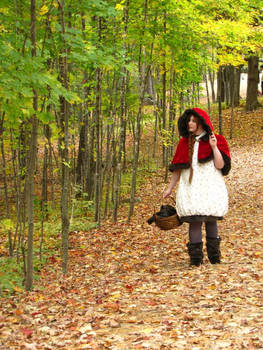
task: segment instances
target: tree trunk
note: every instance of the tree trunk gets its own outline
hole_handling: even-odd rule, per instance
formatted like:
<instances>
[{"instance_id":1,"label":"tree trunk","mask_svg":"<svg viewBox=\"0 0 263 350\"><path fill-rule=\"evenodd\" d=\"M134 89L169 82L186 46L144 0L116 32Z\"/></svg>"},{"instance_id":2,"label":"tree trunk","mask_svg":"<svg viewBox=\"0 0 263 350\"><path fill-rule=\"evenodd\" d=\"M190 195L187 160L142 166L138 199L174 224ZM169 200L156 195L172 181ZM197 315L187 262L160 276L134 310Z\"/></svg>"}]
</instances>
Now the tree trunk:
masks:
<instances>
[{"instance_id":1,"label":"tree trunk","mask_svg":"<svg viewBox=\"0 0 263 350\"><path fill-rule=\"evenodd\" d=\"M225 96L224 100L226 103L227 107L229 107L231 103L231 89L230 85L231 77L230 72L231 68L230 66L225 66L222 72L223 74L223 78L224 88Z\"/></svg>"},{"instance_id":2,"label":"tree trunk","mask_svg":"<svg viewBox=\"0 0 263 350\"><path fill-rule=\"evenodd\" d=\"M215 103L216 102L215 93L215 72L213 71L211 71L210 67L208 70L209 78L211 89L212 99L212 103Z\"/></svg>"},{"instance_id":3,"label":"tree trunk","mask_svg":"<svg viewBox=\"0 0 263 350\"><path fill-rule=\"evenodd\" d=\"M95 124L94 113L91 112L90 119L90 124L88 130L88 138L87 143L88 141L87 149L86 170L85 189L85 193L89 194L88 195L88 200L89 200L93 199L94 195L94 177L96 165L95 163L94 156L95 150L94 152L95 136Z\"/></svg>"},{"instance_id":4,"label":"tree trunk","mask_svg":"<svg viewBox=\"0 0 263 350\"><path fill-rule=\"evenodd\" d=\"M231 111L230 128L230 134L229 136L231 140L233 135L234 121L234 111L235 101L236 91L238 87L236 83L236 70L233 66L233 73L234 77L233 78L234 83L233 90L231 90L232 94L231 95Z\"/></svg>"},{"instance_id":5,"label":"tree trunk","mask_svg":"<svg viewBox=\"0 0 263 350\"><path fill-rule=\"evenodd\" d=\"M121 184L122 159L125 159L123 169L125 169L126 157L125 153L126 133L126 123L127 123L125 114L126 106L125 108L126 103L126 99L128 78L128 72L124 66L123 75L121 88L120 107L120 131L119 150L117 160L117 164L115 177L114 190L114 206L113 219L115 223L117 220L117 216L119 203L119 199L120 195L119 191ZM124 36L126 37L127 35L129 19L129 12L130 0L126 0L125 6L123 11L124 21ZM128 47L126 41L123 46L124 54L126 59L128 52Z\"/></svg>"},{"instance_id":6,"label":"tree trunk","mask_svg":"<svg viewBox=\"0 0 263 350\"><path fill-rule=\"evenodd\" d=\"M8 193L7 177L6 172L6 167L5 154L4 145L3 126L3 120L1 121L0 130L0 144L2 159L2 172L4 188L4 193L6 212L6 217L9 218L10 214L9 208ZM4 120L4 115L3 118Z\"/></svg>"},{"instance_id":7,"label":"tree trunk","mask_svg":"<svg viewBox=\"0 0 263 350\"><path fill-rule=\"evenodd\" d=\"M77 160L76 173L76 184L77 184L79 188L77 189L76 196L77 197L81 196L81 193L83 188L82 183L83 185L83 180L85 161L85 154L86 136L85 138L86 132L86 123L87 122L83 121L81 123L79 137L79 143ZM82 119L85 119L85 115L84 118Z\"/></svg>"},{"instance_id":8,"label":"tree trunk","mask_svg":"<svg viewBox=\"0 0 263 350\"><path fill-rule=\"evenodd\" d=\"M42 250L44 239L44 223L48 218L48 167L49 149L48 144L50 137L51 130L50 129L49 125L44 125L44 134L45 138L44 151L43 165L42 180L42 188L41 209L41 231L40 242L40 246L39 250L40 260L42 260Z\"/></svg>"},{"instance_id":9,"label":"tree trunk","mask_svg":"<svg viewBox=\"0 0 263 350\"><path fill-rule=\"evenodd\" d=\"M143 62L146 62L146 51L142 49L142 44L140 45L139 54L139 72L141 73L139 77L140 81L140 102L137 115L136 122L136 128L134 154L133 164L132 179L131 188L130 201L130 205L128 219L128 223L133 215L135 200L136 186L136 180L138 164L140 147L141 129L141 123L142 111L144 104L144 100L147 83L148 75L150 71L152 58L153 48L153 42L151 48L150 58L149 59L150 63L146 69L141 69L140 65L142 64L142 53L144 56ZM144 0L144 26L142 32L142 37L144 34L144 32L147 21L148 0Z\"/></svg>"},{"instance_id":10,"label":"tree trunk","mask_svg":"<svg viewBox=\"0 0 263 350\"><path fill-rule=\"evenodd\" d=\"M130 205L128 218L128 222L130 221L131 217L133 214L135 201L136 185L136 181L138 164L140 147L141 131L141 123L142 111L144 103L144 99L147 81L147 76L150 68L149 66L146 73L145 71L145 77L143 81L141 94L140 99L140 103L137 115L136 122L136 126L134 148L134 157L133 161L132 180L131 186L130 201ZM145 0L146 5L147 4L147 0Z\"/></svg>"},{"instance_id":11,"label":"tree trunk","mask_svg":"<svg viewBox=\"0 0 263 350\"><path fill-rule=\"evenodd\" d=\"M80 120L79 142L77 162L76 171L76 183L78 187L76 195L77 198L81 196L83 192L89 193L88 188L87 179L93 177L93 173L88 175L88 170L93 168L87 164L90 162L91 156L90 159L88 154L89 148L89 141L90 125L89 120L91 117L88 107L89 108L90 101L89 103L91 87L86 85L91 78L85 70L83 76L83 88L84 102L82 106ZM82 12L82 31L83 39L86 40L86 25L85 16Z\"/></svg>"},{"instance_id":12,"label":"tree trunk","mask_svg":"<svg viewBox=\"0 0 263 350\"><path fill-rule=\"evenodd\" d=\"M3 115L0 121L0 144L2 159L2 173L4 189L5 206L6 210L6 218L9 219L10 217L10 213L8 195L8 186L7 182L6 165L5 154L4 141L3 130L4 116L4 112ZM13 249L12 236L12 232L11 228L8 228L8 242L9 252L9 256L13 256Z\"/></svg>"},{"instance_id":13,"label":"tree trunk","mask_svg":"<svg viewBox=\"0 0 263 350\"><path fill-rule=\"evenodd\" d=\"M117 91L117 85L118 87L117 81L116 74L114 74L111 91L110 98L110 104L109 109L110 119L114 123L111 125L107 125L107 137L106 160L106 167L105 171L106 175L105 205L104 214L104 219L108 214L108 209L110 197L110 185L112 180L113 185L115 180L114 175L116 150L115 143L115 134L116 120L115 115L116 117Z\"/></svg>"},{"instance_id":14,"label":"tree trunk","mask_svg":"<svg viewBox=\"0 0 263 350\"><path fill-rule=\"evenodd\" d=\"M219 120L219 133L221 136L222 132L222 101L221 97L222 89L222 80L223 82L222 75L222 66L219 67L218 76L218 102Z\"/></svg>"},{"instance_id":15,"label":"tree trunk","mask_svg":"<svg viewBox=\"0 0 263 350\"><path fill-rule=\"evenodd\" d=\"M235 107L239 106L240 102L240 93L241 75L241 67L239 66L240 67L235 67L235 75L234 79L235 83L234 84L235 88L234 99L234 105Z\"/></svg>"},{"instance_id":16,"label":"tree trunk","mask_svg":"<svg viewBox=\"0 0 263 350\"><path fill-rule=\"evenodd\" d=\"M174 123L175 119L176 111L174 100L174 81L175 77L174 66L175 65L171 64L170 74L169 93L169 133L170 137L169 144L168 158L171 158L173 154L174 150ZM167 163L166 165L167 171L166 169L167 174L166 179L168 176L168 171L169 165L167 159Z\"/></svg>"},{"instance_id":17,"label":"tree trunk","mask_svg":"<svg viewBox=\"0 0 263 350\"><path fill-rule=\"evenodd\" d=\"M62 173L61 184L62 189L61 198L61 211L62 233L62 268L63 274L67 274L68 256L68 245L69 223L68 203L69 185L69 153L68 149L69 143L69 130L68 126L69 114L69 107L68 103L64 97L60 95L60 111L59 115L61 132L60 140L61 166ZM60 0L59 3L59 9L61 29L63 37L64 46L59 58L59 79L62 85L68 90L68 73L67 52L66 45L64 37L65 33L65 20L64 16L65 4L64 0Z\"/></svg>"},{"instance_id":18,"label":"tree trunk","mask_svg":"<svg viewBox=\"0 0 263 350\"><path fill-rule=\"evenodd\" d=\"M101 150L100 142L102 135L101 136L100 125L101 127L100 106L101 84L101 79L102 75L101 70L100 68L97 68L96 73L96 91L95 95L96 95L95 109L96 133L96 159L95 192L95 221L98 222L99 227L100 225L100 215L101 193L101 171L102 167ZM100 18L99 21L100 23Z\"/></svg>"},{"instance_id":19,"label":"tree trunk","mask_svg":"<svg viewBox=\"0 0 263 350\"><path fill-rule=\"evenodd\" d=\"M31 146L28 155L28 165L26 193L27 201L28 232L27 245L26 273L25 286L27 290L31 290L33 285L33 246L34 224L34 175L36 163L37 147L37 137L38 121L36 115L33 115L31 119L31 135L30 144ZM31 33L32 53L32 57L36 57L36 0L31 0ZM33 108L35 112L37 112L38 106L38 98L37 94L35 90L33 90Z\"/></svg>"},{"instance_id":20,"label":"tree trunk","mask_svg":"<svg viewBox=\"0 0 263 350\"><path fill-rule=\"evenodd\" d=\"M110 177L112 165L111 163L111 159L110 146L111 142L112 126L108 125L107 124L106 139L106 154L105 163L104 174L103 179L104 177L103 186L102 186L104 189L104 182L106 183L105 198L104 215L104 219L107 215L108 205L109 201L110 185Z\"/></svg>"},{"instance_id":21,"label":"tree trunk","mask_svg":"<svg viewBox=\"0 0 263 350\"><path fill-rule=\"evenodd\" d=\"M154 159L156 155L157 138L158 132L158 113L156 99L156 95L154 92L153 105L153 114L155 118L154 129L154 134L153 155L152 153L153 159Z\"/></svg>"},{"instance_id":22,"label":"tree trunk","mask_svg":"<svg viewBox=\"0 0 263 350\"><path fill-rule=\"evenodd\" d=\"M217 74L217 100L219 100L219 95L220 97L221 103L225 101L225 89L223 77L223 68L224 67L220 66L218 71Z\"/></svg>"},{"instance_id":23,"label":"tree trunk","mask_svg":"<svg viewBox=\"0 0 263 350\"><path fill-rule=\"evenodd\" d=\"M17 238L19 242L20 236L19 234L21 225L22 211L24 212L24 202L22 199L22 189L21 191L22 185L21 176L17 175L20 173L19 163L19 159L18 159L20 144L18 145L18 149L17 151L17 146L13 136L13 131L11 128L10 133L10 142L12 153L12 162L13 174L14 182L13 182L16 195L16 226L12 247L12 252L14 252L16 247L17 240ZM18 248L17 251L17 259L18 261L19 250Z\"/></svg>"},{"instance_id":24,"label":"tree trunk","mask_svg":"<svg viewBox=\"0 0 263 350\"><path fill-rule=\"evenodd\" d=\"M205 70L204 78L205 78L206 93L207 95L208 111L209 115L211 115L211 106L210 102L209 89L208 84L207 71Z\"/></svg>"},{"instance_id":25,"label":"tree trunk","mask_svg":"<svg viewBox=\"0 0 263 350\"><path fill-rule=\"evenodd\" d=\"M167 77L166 66L166 54L165 49L164 47L162 70L163 70L162 79L162 126L164 134L165 135L162 136L167 137L166 128L167 130L166 113L166 81ZM163 143L163 167L167 166L167 147L164 141ZM166 24L167 26L166 20L167 20L166 16L167 16L166 12L164 12L164 25L163 23L164 29L164 35L166 32ZM167 176L167 170L165 176L166 178Z\"/></svg>"},{"instance_id":26,"label":"tree trunk","mask_svg":"<svg viewBox=\"0 0 263 350\"><path fill-rule=\"evenodd\" d=\"M259 75L258 68L259 58L256 56L250 56L248 60L248 82L247 87L246 106L246 110L248 111L252 111L258 108L259 104L257 96L258 92Z\"/></svg>"}]
</instances>

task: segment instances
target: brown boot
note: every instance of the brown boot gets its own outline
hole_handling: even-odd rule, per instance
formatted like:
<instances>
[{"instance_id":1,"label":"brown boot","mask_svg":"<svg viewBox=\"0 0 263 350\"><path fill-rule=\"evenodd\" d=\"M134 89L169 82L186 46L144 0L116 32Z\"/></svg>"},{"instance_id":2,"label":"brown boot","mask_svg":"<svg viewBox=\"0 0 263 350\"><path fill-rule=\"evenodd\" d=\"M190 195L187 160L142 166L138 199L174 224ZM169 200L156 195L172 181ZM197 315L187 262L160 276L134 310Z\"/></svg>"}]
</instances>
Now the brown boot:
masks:
<instances>
[{"instance_id":1,"label":"brown boot","mask_svg":"<svg viewBox=\"0 0 263 350\"><path fill-rule=\"evenodd\" d=\"M197 243L189 243L191 242L187 243L188 253L190 257L190 265L199 266L203 263L203 242Z\"/></svg>"},{"instance_id":2,"label":"brown boot","mask_svg":"<svg viewBox=\"0 0 263 350\"><path fill-rule=\"evenodd\" d=\"M206 245L208 258L211 264L215 264L220 263L221 254L220 249L220 244L221 238L219 237L217 238L207 238L206 241Z\"/></svg>"}]
</instances>

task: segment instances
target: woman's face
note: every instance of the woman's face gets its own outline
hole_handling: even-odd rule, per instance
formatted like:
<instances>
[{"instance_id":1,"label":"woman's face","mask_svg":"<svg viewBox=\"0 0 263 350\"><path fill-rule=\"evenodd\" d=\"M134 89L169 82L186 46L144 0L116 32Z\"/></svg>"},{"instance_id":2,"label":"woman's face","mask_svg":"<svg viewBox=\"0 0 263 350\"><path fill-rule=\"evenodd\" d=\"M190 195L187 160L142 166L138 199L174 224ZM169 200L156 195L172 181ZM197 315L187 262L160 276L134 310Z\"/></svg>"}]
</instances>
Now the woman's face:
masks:
<instances>
[{"instance_id":1,"label":"woman's face","mask_svg":"<svg viewBox=\"0 0 263 350\"><path fill-rule=\"evenodd\" d=\"M188 131L191 133L198 135L202 133L204 131L202 126L197 117L193 116L190 116L190 118L188 124Z\"/></svg>"}]
</instances>

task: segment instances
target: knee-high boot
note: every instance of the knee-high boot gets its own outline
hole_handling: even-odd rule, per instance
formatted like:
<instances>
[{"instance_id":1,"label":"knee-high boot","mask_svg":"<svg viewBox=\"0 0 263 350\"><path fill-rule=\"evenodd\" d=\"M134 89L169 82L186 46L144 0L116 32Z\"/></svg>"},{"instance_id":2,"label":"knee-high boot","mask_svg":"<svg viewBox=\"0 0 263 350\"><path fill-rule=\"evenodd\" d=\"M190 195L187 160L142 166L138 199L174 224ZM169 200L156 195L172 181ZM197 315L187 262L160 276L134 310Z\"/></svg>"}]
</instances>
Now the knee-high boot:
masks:
<instances>
[{"instance_id":1,"label":"knee-high boot","mask_svg":"<svg viewBox=\"0 0 263 350\"><path fill-rule=\"evenodd\" d=\"M203 242L197 243L189 243L191 242L187 243L188 253L190 257L190 265L200 266L203 262Z\"/></svg>"},{"instance_id":2,"label":"knee-high boot","mask_svg":"<svg viewBox=\"0 0 263 350\"><path fill-rule=\"evenodd\" d=\"M220 263L221 253L220 248L220 244L221 238L219 237L217 238L207 238L206 241L206 245L208 258L211 264L213 264Z\"/></svg>"}]
</instances>

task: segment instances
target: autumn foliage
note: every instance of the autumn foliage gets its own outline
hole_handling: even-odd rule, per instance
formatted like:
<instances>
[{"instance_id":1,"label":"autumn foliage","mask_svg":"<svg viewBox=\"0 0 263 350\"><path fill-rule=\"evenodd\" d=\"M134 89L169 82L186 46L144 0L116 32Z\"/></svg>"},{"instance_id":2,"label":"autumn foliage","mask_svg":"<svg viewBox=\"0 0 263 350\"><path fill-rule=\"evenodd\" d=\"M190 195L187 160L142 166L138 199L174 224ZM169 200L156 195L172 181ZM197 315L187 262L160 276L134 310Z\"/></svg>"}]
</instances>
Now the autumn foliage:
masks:
<instances>
[{"instance_id":1,"label":"autumn foliage","mask_svg":"<svg viewBox=\"0 0 263 350\"><path fill-rule=\"evenodd\" d=\"M69 267L68 275L63 276L60 270L60 254L55 254L50 257L35 288L30 294L17 288L12 296L2 299L0 317L1 349L186 349L260 349L263 343L262 324L262 272L263 268L262 233L263 212L262 155L263 148L262 137L262 109L252 114L244 113L240 107L235 114L235 137L230 141L232 157L232 169L227 181L230 198L230 211L219 226L222 243L222 264L212 266L206 257L202 267L190 267L185 246L188 240L186 224L175 230L163 231L147 224L146 220L160 204L164 186L162 169L149 175L140 189L141 202L137 203L134 216L130 223L126 223L127 206L123 205L118 223L113 224L111 220L105 220L101 228L78 232L70 232ZM225 110L224 120L227 138L229 115Z\"/></svg>"}]
</instances>

